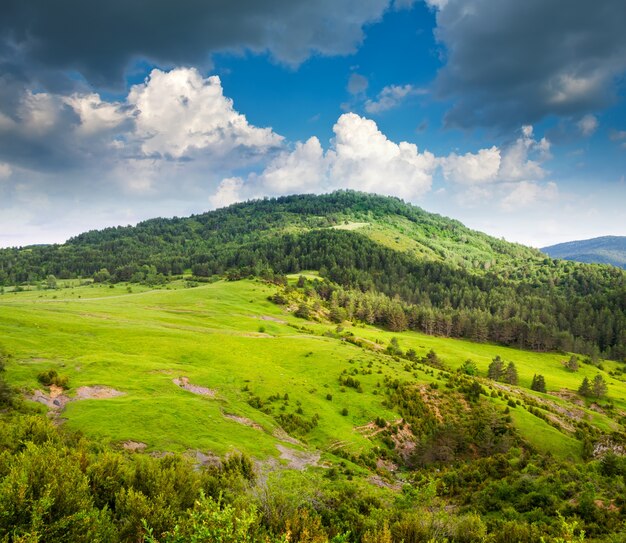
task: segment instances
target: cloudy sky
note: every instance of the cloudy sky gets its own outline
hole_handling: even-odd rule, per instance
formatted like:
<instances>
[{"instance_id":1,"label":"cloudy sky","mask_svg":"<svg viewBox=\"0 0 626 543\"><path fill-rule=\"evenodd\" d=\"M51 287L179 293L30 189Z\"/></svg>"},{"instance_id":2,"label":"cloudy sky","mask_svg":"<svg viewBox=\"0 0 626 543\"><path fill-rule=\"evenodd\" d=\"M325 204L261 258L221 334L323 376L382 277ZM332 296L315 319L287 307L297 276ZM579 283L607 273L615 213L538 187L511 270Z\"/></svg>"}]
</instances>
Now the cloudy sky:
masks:
<instances>
[{"instance_id":1,"label":"cloudy sky","mask_svg":"<svg viewBox=\"0 0 626 543\"><path fill-rule=\"evenodd\" d=\"M496 236L536 246L603 235L626 235L626 4L621 0L524 0L186 0L113 0L89 2L82 0L4 0L0 5L0 246L60 242L83 231L161 216L185 216L250 198L348 188L397 196Z\"/></svg>"}]
</instances>

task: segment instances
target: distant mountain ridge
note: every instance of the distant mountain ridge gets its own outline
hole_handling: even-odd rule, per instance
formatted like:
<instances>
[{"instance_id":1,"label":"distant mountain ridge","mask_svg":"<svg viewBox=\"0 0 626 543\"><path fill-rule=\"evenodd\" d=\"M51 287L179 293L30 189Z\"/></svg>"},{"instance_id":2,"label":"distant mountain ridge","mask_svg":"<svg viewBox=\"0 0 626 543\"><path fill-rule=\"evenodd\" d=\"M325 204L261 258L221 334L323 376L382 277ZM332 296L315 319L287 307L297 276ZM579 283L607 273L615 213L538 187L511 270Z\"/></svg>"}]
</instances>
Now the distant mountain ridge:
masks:
<instances>
[{"instance_id":1,"label":"distant mountain ridge","mask_svg":"<svg viewBox=\"0 0 626 543\"><path fill-rule=\"evenodd\" d=\"M626 236L605 236L586 240L580 240L558 244L542 248L541 251L554 258L558 258L586 263L590 263L609 264L626 269Z\"/></svg>"}]
</instances>

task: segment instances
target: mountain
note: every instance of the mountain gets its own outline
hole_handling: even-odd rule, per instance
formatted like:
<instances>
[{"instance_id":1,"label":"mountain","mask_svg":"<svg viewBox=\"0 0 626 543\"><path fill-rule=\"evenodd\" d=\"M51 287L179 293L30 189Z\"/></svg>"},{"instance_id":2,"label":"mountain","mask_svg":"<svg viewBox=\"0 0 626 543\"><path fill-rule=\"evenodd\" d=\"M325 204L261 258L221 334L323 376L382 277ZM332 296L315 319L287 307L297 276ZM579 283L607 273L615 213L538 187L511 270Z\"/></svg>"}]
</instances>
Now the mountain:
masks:
<instances>
[{"instance_id":1,"label":"mountain","mask_svg":"<svg viewBox=\"0 0 626 543\"><path fill-rule=\"evenodd\" d=\"M447 336L494 342L540 351L559 349L620 359L626 357L626 274L620 269L553 260L533 249L501 240L471 230L456 221L426 212L399 199L349 191L342 191L320 196L301 195L247 202L188 218L153 219L131 227L112 228L84 233L61 245L0 250L0 285L13 285L54 278L92 277L97 281L161 284L186 272L203 279L226 274L233 279L251 276L270 278L315 269L324 278L355 293L377 292L396 302L374 316L372 322L400 330L407 328Z\"/></svg>"},{"instance_id":2,"label":"mountain","mask_svg":"<svg viewBox=\"0 0 626 543\"><path fill-rule=\"evenodd\" d=\"M605 236L592 239L568 242L542 248L541 251L554 258L559 258L574 261L589 263L611 264L626 269L626 236Z\"/></svg>"},{"instance_id":3,"label":"mountain","mask_svg":"<svg viewBox=\"0 0 626 543\"><path fill-rule=\"evenodd\" d=\"M495 239L392 198L343 191L325 196L298 196L249 202L194 217L150 220L138 225L85 233L62 245L0 250L0 540L115 542L239 541L345 543L564 541L618 541L623 525L625 461L626 382L625 349L626 273L618 268L555 260L533 249Z\"/></svg>"}]
</instances>

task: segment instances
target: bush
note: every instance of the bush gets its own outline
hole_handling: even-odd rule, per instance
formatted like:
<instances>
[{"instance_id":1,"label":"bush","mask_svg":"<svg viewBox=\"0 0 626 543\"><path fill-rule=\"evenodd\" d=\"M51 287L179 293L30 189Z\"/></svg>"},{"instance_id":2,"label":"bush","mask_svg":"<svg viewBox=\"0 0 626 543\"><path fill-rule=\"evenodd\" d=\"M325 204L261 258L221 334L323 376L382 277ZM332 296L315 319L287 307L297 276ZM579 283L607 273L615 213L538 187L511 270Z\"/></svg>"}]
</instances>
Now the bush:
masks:
<instances>
[{"instance_id":1,"label":"bush","mask_svg":"<svg viewBox=\"0 0 626 543\"><path fill-rule=\"evenodd\" d=\"M70 379L66 376L59 376L56 370L52 369L47 370L38 374L37 378L40 383L45 386L50 386L54 385L64 389L70 388L69 387L68 383Z\"/></svg>"}]
</instances>

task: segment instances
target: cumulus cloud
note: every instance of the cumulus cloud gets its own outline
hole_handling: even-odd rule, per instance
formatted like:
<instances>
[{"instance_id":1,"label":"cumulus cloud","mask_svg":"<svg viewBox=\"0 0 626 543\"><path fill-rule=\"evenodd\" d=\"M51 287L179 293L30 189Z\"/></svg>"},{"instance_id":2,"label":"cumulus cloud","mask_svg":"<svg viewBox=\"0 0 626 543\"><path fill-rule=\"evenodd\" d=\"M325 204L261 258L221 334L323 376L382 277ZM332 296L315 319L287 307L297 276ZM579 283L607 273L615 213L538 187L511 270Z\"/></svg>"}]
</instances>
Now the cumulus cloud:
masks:
<instances>
[{"instance_id":1,"label":"cumulus cloud","mask_svg":"<svg viewBox=\"0 0 626 543\"><path fill-rule=\"evenodd\" d=\"M218 186L216 193L212 196L211 196L209 200L212 207L217 208L225 207L242 200L240 193L243 187L244 183L243 179L236 177L230 177L222 180Z\"/></svg>"},{"instance_id":2,"label":"cumulus cloud","mask_svg":"<svg viewBox=\"0 0 626 543\"><path fill-rule=\"evenodd\" d=\"M524 181L542 179L547 174L540 163L550 158L550 143L545 137L540 140L533 139L533 126L526 125L521 128L521 135L515 141L501 149L495 146L487 149L482 149L475 153L468 153L460 156L454 153L440 159L443 174L445 179L464 185L477 185L489 183Z\"/></svg>"},{"instance_id":3,"label":"cumulus cloud","mask_svg":"<svg viewBox=\"0 0 626 543\"><path fill-rule=\"evenodd\" d=\"M93 84L109 86L122 83L124 70L137 58L144 58L163 66L188 65L207 66L212 51L239 51L268 52L279 62L296 65L313 54L331 55L352 53L363 40L363 26L379 19L389 4L389 0L271 0L260 2L256 0L189 0L182 6L173 2L133 1L114 0L87 2L64 0L53 2L46 0L6 0L0 4L0 58L18 62L23 71L35 72L41 79L42 73L50 70L79 72Z\"/></svg>"},{"instance_id":4,"label":"cumulus cloud","mask_svg":"<svg viewBox=\"0 0 626 543\"><path fill-rule=\"evenodd\" d=\"M476 153L467 153L464 155L451 154L447 157L441 160L443 174L445 178L461 184L471 185L489 183L497 181L501 163L501 152L495 145L490 148L480 150Z\"/></svg>"},{"instance_id":5,"label":"cumulus cloud","mask_svg":"<svg viewBox=\"0 0 626 543\"><path fill-rule=\"evenodd\" d=\"M238 148L262 152L281 144L282 138L267 128L259 128L249 125L245 116L234 110L232 100L224 96L219 77L213 76L205 79L193 68L181 68L166 72L154 69L144 84L133 86L128 97L128 104L134 108L135 135L142 140L141 149L146 156L155 154L180 158L198 150L222 156Z\"/></svg>"},{"instance_id":6,"label":"cumulus cloud","mask_svg":"<svg viewBox=\"0 0 626 543\"><path fill-rule=\"evenodd\" d=\"M436 166L435 156L427 151L420 153L416 145L406 142L395 143L389 140L378 128L375 122L352 113L341 115L333 129L335 134L334 145L329 154L331 183L336 186L374 192L383 188L386 193L409 199L417 199L431 188L432 173Z\"/></svg>"},{"instance_id":7,"label":"cumulus cloud","mask_svg":"<svg viewBox=\"0 0 626 543\"><path fill-rule=\"evenodd\" d=\"M420 152L415 145L407 142L396 143L388 139L378 128L375 122L352 113L342 114L333 128L334 137L328 150L324 151L318 139L314 136L304 143L297 143L293 151L285 151L272 160L262 173L250 175L243 190L249 197L264 194L284 194L298 192L327 192L342 188L347 188L372 192L380 192L415 201L431 189L432 175L437 165L436 157L427 151Z\"/></svg>"},{"instance_id":8,"label":"cumulus cloud","mask_svg":"<svg viewBox=\"0 0 626 543\"><path fill-rule=\"evenodd\" d=\"M588 114L581 118L577 124L577 126L581 134L586 137L592 135L597 129L599 125L598 119L594 115Z\"/></svg>"},{"instance_id":9,"label":"cumulus cloud","mask_svg":"<svg viewBox=\"0 0 626 543\"><path fill-rule=\"evenodd\" d=\"M476 153L467 153L463 155L452 154L438 159L444 178L461 188L456 193L456 201L464 207L484 206L485 202L496 201L503 210L511 210L517 207L522 208L541 201L551 201L558 197L558 186L553 182L541 183L547 174L542 165L550 156L550 143L545 137L538 140L534 139L534 131L532 126L526 125L521 128L521 135L511 143L500 148L496 146L480 150Z\"/></svg>"},{"instance_id":10,"label":"cumulus cloud","mask_svg":"<svg viewBox=\"0 0 626 543\"><path fill-rule=\"evenodd\" d=\"M139 172L134 183L138 187L147 187L148 170L155 170L155 160L165 159L209 161L214 167L230 161L243 165L282 145L283 138L268 128L259 128L248 123L245 116L235 110L232 100L225 96L218 77L203 78L194 68L180 68L167 72L154 69L144 83L133 86L124 102L105 102L95 93L74 93L68 96L27 91L23 94L13 118L6 115L0 117L0 159L31 170L70 169L87 166L96 155L100 166L104 171L132 169Z\"/></svg>"},{"instance_id":11,"label":"cumulus cloud","mask_svg":"<svg viewBox=\"0 0 626 543\"><path fill-rule=\"evenodd\" d=\"M511 127L526 122L535 122L549 115L568 116L583 115L608 105L616 96L616 80L626 71L626 11L621 0L609 0L594 4L581 0L527 0L523 2L516 0L427 0L437 11L436 38L444 46L447 62L438 75L437 88L440 96L453 101L453 106L447 117L447 124L460 127L489 126Z\"/></svg>"},{"instance_id":12,"label":"cumulus cloud","mask_svg":"<svg viewBox=\"0 0 626 543\"><path fill-rule=\"evenodd\" d=\"M392 85L384 87L374 100L368 99L365 103L365 110L371 114L377 114L397 107L409 96L423 94L427 94L426 90L414 87L408 84L406 85Z\"/></svg>"}]
</instances>

